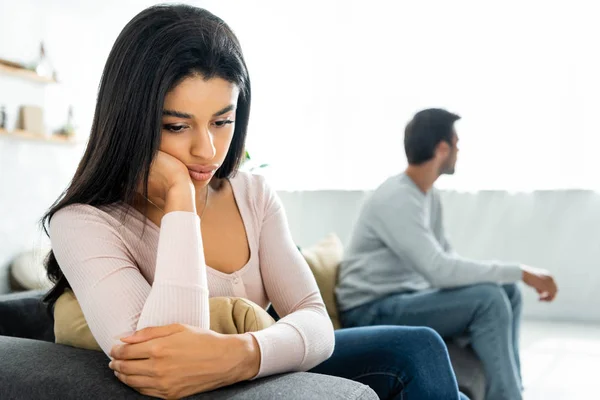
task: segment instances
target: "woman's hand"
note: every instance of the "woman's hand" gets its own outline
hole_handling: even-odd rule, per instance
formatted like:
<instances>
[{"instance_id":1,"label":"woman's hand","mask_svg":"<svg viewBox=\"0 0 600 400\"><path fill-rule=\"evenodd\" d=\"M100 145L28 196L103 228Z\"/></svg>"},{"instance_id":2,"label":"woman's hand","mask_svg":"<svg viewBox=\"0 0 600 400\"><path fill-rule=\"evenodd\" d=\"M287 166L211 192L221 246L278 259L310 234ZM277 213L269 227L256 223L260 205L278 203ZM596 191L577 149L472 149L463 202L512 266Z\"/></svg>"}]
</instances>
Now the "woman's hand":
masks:
<instances>
[{"instance_id":1,"label":"woman's hand","mask_svg":"<svg viewBox=\"0 0 600 400\"><path fill-rule=\"evenodd\" d=\"M192 184L188 169L185 164L178 159L164 152L159 150L151 165L150 172L148 178L148 196L153 202L156 201L164 204L166 200L169 190L175 186L182 185Z\"/></svg>"},{"instance_id":2,"label":"woman's hand","mask_svg":"<svg viewBox=\"0 0 600 400\"><path fill-rule=\"evenodd\" d=\"M186 165L178 159L162 151L158 151L156 156L152 163L148 179L148 199L155 205L166 213L173 211L190 211L195 212L195 190Z\"/></svg>"},{"instance_id":3,"label":"woman's hand","mask_svg":"<svg viewBox=\"0 0 600 400\"><path fill-rule=\"evenodd\" d=\"M260 363L260 350L253 336L249 334L225 335L207 330L203 330L183 325L176 324L167 326L147 328L139 331L129 337L121 339L125 344L116 346L111 351L112 360L109 365L119 380L143 394L167 399L185 397L250 379L258 374Z\"/></svg>"}]
</instances>

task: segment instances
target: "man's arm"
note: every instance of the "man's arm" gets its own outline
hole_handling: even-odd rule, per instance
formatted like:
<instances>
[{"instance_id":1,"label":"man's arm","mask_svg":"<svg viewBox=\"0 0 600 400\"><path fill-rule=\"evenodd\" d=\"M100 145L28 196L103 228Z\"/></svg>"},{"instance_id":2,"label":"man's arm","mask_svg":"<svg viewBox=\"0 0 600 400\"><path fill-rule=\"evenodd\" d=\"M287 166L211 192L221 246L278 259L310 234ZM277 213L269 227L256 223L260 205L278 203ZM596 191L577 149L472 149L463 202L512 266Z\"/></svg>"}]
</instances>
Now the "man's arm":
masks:
<instances>
[{"instance_id":1,"label":"man's arm","mask_svg":"<svg viewBox=\"0 0 600 400\"><path fill-rule=\"evenodd\" d=\"M522 281L527 285L535 289L538 292L539 300L549 302L555 299L558 289L553 277L548 271L523 265L521 265L522 275ZM433 223L433 233L446 253L455 254L449 242L445 233L443 217L443 210L439 193L435 190L433 199L432 218L436 217Z\"/></svg>"},{"instance_id":2,"label":"man's arm","mask_svg":"<svg viewBox=\"0 0 600 400\"><path fill-rule=\"evenodd\" d=\"M455 287L486 282L505 283L512 283L518 281L523 277L520 264L501 263L493 261L483 262L466 259L445 250L432 231L425 224L423 207L419 199L415 197L408 197L398 201L379 204L373 220L374 227L382 240L392 251L402 258L408 258L416 268L434 287L443 288Z\"/></svg>"}]
</instances>

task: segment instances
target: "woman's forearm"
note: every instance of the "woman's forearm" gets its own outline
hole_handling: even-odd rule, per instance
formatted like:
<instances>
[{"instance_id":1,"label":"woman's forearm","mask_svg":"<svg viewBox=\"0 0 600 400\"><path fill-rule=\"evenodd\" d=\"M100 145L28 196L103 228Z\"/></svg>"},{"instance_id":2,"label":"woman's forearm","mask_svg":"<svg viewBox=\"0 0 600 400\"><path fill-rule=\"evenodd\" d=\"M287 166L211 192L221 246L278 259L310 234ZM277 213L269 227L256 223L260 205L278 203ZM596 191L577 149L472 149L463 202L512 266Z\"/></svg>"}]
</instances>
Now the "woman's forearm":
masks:
<instances>
[{"instance_id":1,"label":"woman's forearm","mask_svg":"<svg viewBox=\"0 0 600 400\"><path fill-rule=\"evenodd\" d=\"M183 211L196 213L195 191L192 182L182 182L171 187L168 191L165 200L165 205L164 210L165 214L174 211Z\"/></svg>"},{"instance_id":2,"label":"woman's forearm","mask_svg":"<svg viewBox=\"0 0 600 400\"><path fill-rule=\"evenodd\" d=\"M138 329L150 326L160 326L175 323L180 323L207 329L209 328L208 288L205 260L199 219L196 213L194 188L190 182L170 186L165 199L165 214L162 218L156 260L154 280L149 296L145 303L138 325Z\"/></svg>"}]
</instances>

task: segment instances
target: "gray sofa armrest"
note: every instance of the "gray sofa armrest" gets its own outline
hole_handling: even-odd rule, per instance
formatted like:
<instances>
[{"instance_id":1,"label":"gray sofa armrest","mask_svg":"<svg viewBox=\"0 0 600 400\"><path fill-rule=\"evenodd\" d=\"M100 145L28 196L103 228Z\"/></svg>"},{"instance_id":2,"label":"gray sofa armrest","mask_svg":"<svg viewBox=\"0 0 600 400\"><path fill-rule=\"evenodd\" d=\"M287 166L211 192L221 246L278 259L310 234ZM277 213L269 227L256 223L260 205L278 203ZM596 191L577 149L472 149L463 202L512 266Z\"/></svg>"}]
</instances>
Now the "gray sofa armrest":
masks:
<instances>
[{"instance_id":1,"label":"gray sofa armrest","mask_svg":"<svg viewBox=\"0 0 600 400\"><path fill-rule=\"evenodd\" d=\"M27 291L10 294L0 295L0 335L55 342L53 329L54 323L53 318L49 312L46 304L42 303L43 291Z\"/></svg>"},{"instance_id":2,"label":"gray sofa armrest","mask_svg":"<svg viewBox=\"0 0 600 400\"><path fill-rule=\"evenodd\" d=\"M482 364L470 346L462 346L454 341L447 341L448 352L455 372L460 390L472 400L485 400L486 379Z\"/></svg>"},{"instance_id":3,"label":"gray sofa armrest","mask_svg":"<svg viewBox=\"0 0 600 400\"><path fill-rule=\"evenodd\" d=\"M1 396L3 400L24 399L59 399L63 400L78 399L148 399L119 382L108 367L108 358L102 353L88 350L84 350L42 341L0 336L0 380ZM377 400L376 394L367 386L345 379L310 373L290 373L242 383L207 393L195 395L190 399L207 400L233 399L238 400L290 399L315 400L343 400L347 399L366 400Z\"/></svg>"}]
</instances>

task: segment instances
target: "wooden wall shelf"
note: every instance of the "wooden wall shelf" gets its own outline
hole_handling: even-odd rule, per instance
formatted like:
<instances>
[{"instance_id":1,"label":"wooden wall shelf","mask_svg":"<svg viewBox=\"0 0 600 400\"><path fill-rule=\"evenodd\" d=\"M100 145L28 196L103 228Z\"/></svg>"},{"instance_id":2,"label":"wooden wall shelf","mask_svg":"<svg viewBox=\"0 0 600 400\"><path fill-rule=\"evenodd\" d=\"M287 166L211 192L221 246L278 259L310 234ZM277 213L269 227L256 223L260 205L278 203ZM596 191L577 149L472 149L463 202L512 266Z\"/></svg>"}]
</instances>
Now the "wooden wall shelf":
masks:
<instances>
[{"instance_id":1,"label":"wooden wall shelf","mask_svg":"<svg viewBox=\"0 0 600 400\"><path fill-rule=\"evenodd\" d=\"M28 80L45 84L56 83L56 82L53 78L49 78L38 75L36 72L22 68L15 67L7 65L0 63L0 74L10 75L19 77Z\"/></svg>"},{"instance_id":2,"label":"wooden wall shelf","mask_svg":"<svg viewBox=\"0 0 600 400\"><path fill-rule=\"evenodd\" d=\"M25 131L21 130L16 130L11 132L4 130L0 130L0 137L4 137L16 139L20 139L53 143L68 144L76 144L79 142L73 138L68 138L61 136L56 135L48 136L42 136Z\"/></svg>"}]
</instances>

